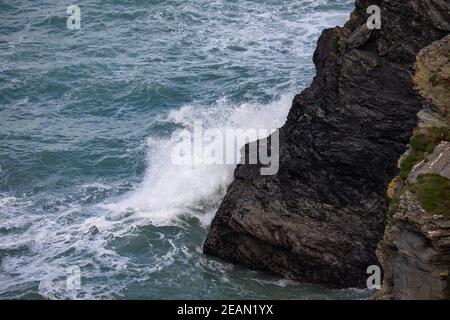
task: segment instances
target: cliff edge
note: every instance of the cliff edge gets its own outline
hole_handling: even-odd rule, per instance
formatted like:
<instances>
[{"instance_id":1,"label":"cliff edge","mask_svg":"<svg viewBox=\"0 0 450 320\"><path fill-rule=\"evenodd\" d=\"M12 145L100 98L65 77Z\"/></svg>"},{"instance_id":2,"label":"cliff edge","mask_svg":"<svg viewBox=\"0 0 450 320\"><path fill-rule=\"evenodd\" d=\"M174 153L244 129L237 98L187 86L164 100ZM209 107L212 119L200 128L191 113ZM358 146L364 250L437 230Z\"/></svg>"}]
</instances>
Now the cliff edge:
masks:
<instances>
[{"instance_id":1,"label":"cliff edge","mask_svg":"<svg viewBox=\"0 0 450 320\"><path fill-rule=\"evenodd\" d=\"M345 26L326 30L321 34L314 57L317 73L310 87L295 97L286 124L279 129L280 143L280 169L274 176L260 176L259 165L240 165L236 168L234 179L212 223L204 245L204 253L304 282L319 283L331 287L362 287L366 285L367 267L378 263L375 254L377 244L383 236L388 205L386 186L398 172L396 162L405 151L409 138L417 124L417 113L423 108L424 98L415 93L413 79L416 56L421 49L442 38L450 31L450 3L445 0L357 0L355 9ZM368 15L366 10L371 4L381 7L382 26L381 30L370 30L366 25Z\"/></svg>"},{"instance_id":2,"label":"cliff edge","mask_svg":"<svg viewBox=\"0 0 450 320\"><path fill-rule=\"evenodd\" d=\"M377 255L385 273L382 287L376 298L381 299L450 299L450 281L449 277L450 265L450 34L422 50L417 57L415 82L417 90L425 98L423 110L419 112L419 125L410 140L409 148L399 161L400 175L392 181L388 190L388 195L391 199L390 214L384 237L377 248Z\"/></svg>"}]
</instances>

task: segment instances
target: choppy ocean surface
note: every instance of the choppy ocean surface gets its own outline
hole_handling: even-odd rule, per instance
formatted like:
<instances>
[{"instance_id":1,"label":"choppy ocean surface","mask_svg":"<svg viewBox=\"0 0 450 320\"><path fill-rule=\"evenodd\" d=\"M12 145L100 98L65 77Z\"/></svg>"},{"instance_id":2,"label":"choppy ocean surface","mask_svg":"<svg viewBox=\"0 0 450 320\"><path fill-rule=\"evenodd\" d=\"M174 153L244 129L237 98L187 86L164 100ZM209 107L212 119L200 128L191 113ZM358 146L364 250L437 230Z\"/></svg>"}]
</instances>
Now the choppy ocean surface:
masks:
<instances>
[{"instance_id":1,"label":"choppy ocean surface","mask_svg":"<svg viewBox=\"0 0 450 320\"><path fill-rule=\"evenodd\" d=\"M174 0L170 1L118 0L80 0L75 3L81 7L81 30L70 30L66 27L67 9L71 1L12 1L0 0L0 298L101 299L231 299L235 298L312 299L366 298L369 293L359 290L330 290L316 286L295 283L202 255L202 244L209 224L232 178L233 168L228 166L195 166L188 169L172 165L170 160L171 134L175 129L192 127L195 120L201 120L206 127L272 128L281 126L285 121L293 96L310 83L314 75L312 55L321 30L344 23L353 7L353 0ZM80 289L67 286L68 269L75 266L82 272Z\"/></svg>"}]
</instances>

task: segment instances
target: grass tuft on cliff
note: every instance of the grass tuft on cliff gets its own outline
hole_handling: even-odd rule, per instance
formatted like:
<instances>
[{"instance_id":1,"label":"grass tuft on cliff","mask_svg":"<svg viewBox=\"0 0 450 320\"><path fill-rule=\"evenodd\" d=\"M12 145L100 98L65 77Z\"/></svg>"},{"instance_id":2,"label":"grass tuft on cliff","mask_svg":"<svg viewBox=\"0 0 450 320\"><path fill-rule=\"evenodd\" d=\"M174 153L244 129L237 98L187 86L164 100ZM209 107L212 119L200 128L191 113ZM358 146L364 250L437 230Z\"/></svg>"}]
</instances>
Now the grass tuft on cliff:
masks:
<instances>
[{"instance_id":1,"label":"grass tuft on cliff","mask_svg":"<svg viewBox=\"0 0 450 320\"><path fill-rule=\"evenodd\" d=\"M442 215L450 218L450 180L445 177L435 174L426 174L418 177L418 182L411 187L411 190L416 194L421 205L428 213Z\"/></svg>"},{"instance_id":2,"label":"grass tuft on cliff","mask_svg":"<svg viewBox=\"0 0 450 320\"><path fill-rule=\"evenodd\" d=\"M412 153L405 157L405 159L401 162L400 166L401 172L400 170L400 175L402 179L406 179L411 171L414 165L420 161L424 159L424 154L413 151Z\"/></svg>"},{"instance_id":3,"label":"grass tuft on cliff","mask_svg":"<svg viewBox=\"0 0 450 320\"><path fill-rule=\"evenodd\" d=\"M450 128L446 127L430 127L425 132L421 131L415 133L412 137L410 141L411 145L415 151L426 152L430 154L434 152L434 148L442 141L450 141Z\"/></svg>"},{"instance_id":4,"label":"grass tuft on cliff","mask_svg":"<svg viewBox=\"0 0 450 320\"><path fill-rule=\"evenodd\" d=\"M410 140L410 144L412 149L410 154L404 158L400 166L400 175L402 179L406 179L411 171L414 165L419 162L423 160L426 156L426 154L432 154L438 144L442 141L450 141L450 127L432 127L425 130L418 131L414 133Z\"/></svg>"}]
</instances>

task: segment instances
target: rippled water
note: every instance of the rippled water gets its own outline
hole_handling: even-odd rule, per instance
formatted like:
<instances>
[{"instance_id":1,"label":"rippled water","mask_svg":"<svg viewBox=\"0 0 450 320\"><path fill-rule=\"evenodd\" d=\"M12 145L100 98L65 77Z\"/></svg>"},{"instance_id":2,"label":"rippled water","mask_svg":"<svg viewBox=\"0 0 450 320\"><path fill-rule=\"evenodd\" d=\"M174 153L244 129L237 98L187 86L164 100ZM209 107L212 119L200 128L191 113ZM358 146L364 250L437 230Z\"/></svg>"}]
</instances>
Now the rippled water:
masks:
<instances>
[{"instance_id":1,"label":"rippled water","mask_svg":"<svg viewBox=\"0 0 450 320\"><path fill-rule=\"evenodd\" d=\"M229 264L203 255L201 249L207 228L232 176L233 167L198 166L187 169L172 165L169 160L170 135L176 128L192 127L194 120L202 120L207 127L219 126L269 128L281 126L286 118L293 96L309 83L313 76L312 53L321 30L327 27L343 24L352 8L353 0L253 0L183 0L171 1L117 0L109 1L81 0L77 2L81 9L81 30L68 30L66 26L66 8L72 1L0 1L0 298L115 298L120 299L141 298L293 298L297 299L366 297L366 292L354 290L331 291L317 286L298 284ZM66 286L67 269L77 265L81 271L81 288L72 290Z\"/></svg>"}]
</instances>

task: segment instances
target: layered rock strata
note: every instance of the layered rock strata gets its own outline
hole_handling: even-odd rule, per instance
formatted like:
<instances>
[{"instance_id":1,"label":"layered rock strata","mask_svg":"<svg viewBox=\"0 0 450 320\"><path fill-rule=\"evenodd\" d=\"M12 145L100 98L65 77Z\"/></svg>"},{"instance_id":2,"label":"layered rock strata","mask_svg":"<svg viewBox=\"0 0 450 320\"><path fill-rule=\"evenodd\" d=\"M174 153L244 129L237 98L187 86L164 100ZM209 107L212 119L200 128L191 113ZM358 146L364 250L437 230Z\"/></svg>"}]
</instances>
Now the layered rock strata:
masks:
<instances>
[{"instance_id":1,"label":"layered rock strata","mask_svg":"<svg viewBox=\"0 0 450 320\"><path fill-rule=\"evenodd\" d=\"M386 189L389 181L398 173L397 160L405 151L408 140L417 124L417 112L423 108L423 99L415 93L412 76L417 53L423 48L446 35L450 29L450 4L444 0L357 0L355 9L345 26L326 30L321 35L313 58L318 72L310 87L295 97L286 123L280 130L280 169L274 176L260 176L259 165L241 165L237 167L233 181L211 225L204 247L204 252L231 261L300 281L323 284L332 287L363 287L366 283L368 265L378 264L375 249L383 234L388 204ZM366 25L368 6L376 4L381 8L382 26L381 30L369 30Z\"/></svg>"},{"instance_id":2,"label":"layered rock strata","mask_svg":"<svg viewBox=\"0 0 450 320\"><path fill-rule=\"evenodd\" d=\"M435 42L421 51L417 57L415 81L417 90L425 98L424 107L419 113L419 124L410 141L409 149L400 159L401 174L391 185L391 212L383 239L378 246L377 255L385 272L382 288L377 297L381 299L450 299L450 150L450 57L450 35Z\"/></svg>"}]
</instances>

